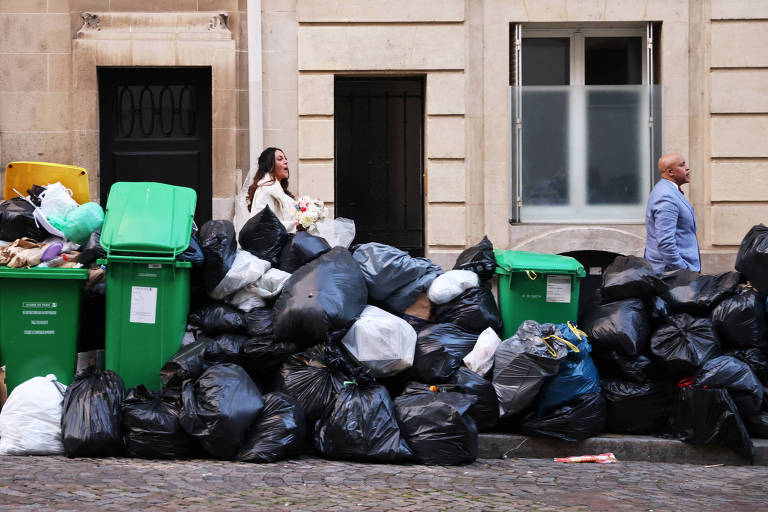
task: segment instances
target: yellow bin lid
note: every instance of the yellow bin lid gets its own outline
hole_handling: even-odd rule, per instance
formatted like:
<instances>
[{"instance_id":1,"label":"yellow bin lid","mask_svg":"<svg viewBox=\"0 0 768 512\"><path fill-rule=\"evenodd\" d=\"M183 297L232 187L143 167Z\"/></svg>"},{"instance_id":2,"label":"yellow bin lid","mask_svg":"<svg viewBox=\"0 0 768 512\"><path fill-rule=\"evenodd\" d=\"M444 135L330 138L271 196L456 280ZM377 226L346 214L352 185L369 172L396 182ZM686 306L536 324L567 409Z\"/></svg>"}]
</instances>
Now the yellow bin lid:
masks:
<instances>
[{"instance_id":1,"label":"yellow bin lid","mask_svg":"<svg viewBox=\"0 0 768 512\"><path fill-rule=\"evenodd\" d=\"M28 162L20 161L7 164L5 171L4 199L17 197L14 189L25 195L27 190L36 185L45 186L52 183L59 182L72 191L74 200L80 205L90 201L88 175L85 168L70 165L42 162Z\"/></svg>"}]
</instances>

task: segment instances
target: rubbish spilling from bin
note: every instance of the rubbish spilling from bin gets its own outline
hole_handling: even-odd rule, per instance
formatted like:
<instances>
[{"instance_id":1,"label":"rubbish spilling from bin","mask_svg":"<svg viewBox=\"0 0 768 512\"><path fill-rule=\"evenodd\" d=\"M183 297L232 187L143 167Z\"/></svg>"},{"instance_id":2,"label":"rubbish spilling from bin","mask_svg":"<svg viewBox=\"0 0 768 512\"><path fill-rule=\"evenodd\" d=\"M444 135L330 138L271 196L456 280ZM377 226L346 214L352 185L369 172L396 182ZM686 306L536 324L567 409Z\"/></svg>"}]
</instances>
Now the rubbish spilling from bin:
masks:
<instances>
[{"instance_id":1,"label":"rubbish spilling from bin","mask_svg":"<svg viewBox=\"0 0 768 512\"><path fill-rule=\"evenodd\" d=\"M0 447L16 438L4 432L36 419L49 426L59 417L61 428L36 446L13 446L7 453L65 453L69 456L126 456L163 459L202 457L258 463L270 462L311 452L336 460L449 465L471 463L478 455L478 432L510 432L574 442L605 433L662 435L695 443L723 443L749 460L753 452L750 436L768 432L765 385L768 378L768 334L764 296L745 281L768 279L758 262L768 233L753 229L742 257L745 271L710 276L681 270L657 276L641 258L619 256L606 270L594 310L578 312L583 265L571 257L494 249L487 237L461 253L450 271L392 246L371 242L349 247L350 237L325 236L320 228L290 234L269 209L253 217L237 232L229 220L211 220L197 229L192 222L196 199L193 190L154 183L116 183L111 190L103 223L92 222L91 206L82 210L81 233L66 224L82 208L58 185L0 204L0 233L19 235L0 254L19 268L0 266L0 307L8 300L6 281L37 293L21 318L1 318L0 329L49 330L68 304L79 304L82 285L98 272L105 305L105 370L89 366L73 376L79 326L69 325L68 339L41 361L29 338L0 336L0 352L13 392L0 416ZM54 369L67 387L58 403L52 393L25 414L25 389ZM50 212L59 241L38 232L37 211ZM559 462L616 462L612 454L554 459ZM489 281L498 277L498 301ZM62 447L51 447L56 432ZM36 260L44 266L23 268Z\"/></svg>"}]
</instances>

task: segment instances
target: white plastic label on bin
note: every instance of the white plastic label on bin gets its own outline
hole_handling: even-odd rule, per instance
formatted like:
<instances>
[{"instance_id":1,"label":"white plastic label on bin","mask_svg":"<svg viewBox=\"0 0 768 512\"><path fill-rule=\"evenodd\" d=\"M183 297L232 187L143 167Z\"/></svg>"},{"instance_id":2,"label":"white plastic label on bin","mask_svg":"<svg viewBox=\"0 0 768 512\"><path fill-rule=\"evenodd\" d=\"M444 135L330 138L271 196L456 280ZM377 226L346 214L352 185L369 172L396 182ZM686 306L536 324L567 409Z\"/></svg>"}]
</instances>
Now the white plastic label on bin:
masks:
<instances>
[{"instance_id":1,"label":"white plastic label on bin","mask_svg":"<svg viewBox=\"0 0 768 512\"><path fill-rule=\"evenodd\" d=\"M546 302L563 303L571 303L571 275L555 275L551 274L547 276L546 297Z\"/></svg>"},{"instance_id":2,"label":"white plastic label on bin","mask_svg":"<svg viewBox=\"0 0 768 512\"><path fill-rule=\"evenodd\" d=\"M157 287L148 287L132 286L131 291L130 318L130 323L156 324Z\"/></svg>"}]
</instances>

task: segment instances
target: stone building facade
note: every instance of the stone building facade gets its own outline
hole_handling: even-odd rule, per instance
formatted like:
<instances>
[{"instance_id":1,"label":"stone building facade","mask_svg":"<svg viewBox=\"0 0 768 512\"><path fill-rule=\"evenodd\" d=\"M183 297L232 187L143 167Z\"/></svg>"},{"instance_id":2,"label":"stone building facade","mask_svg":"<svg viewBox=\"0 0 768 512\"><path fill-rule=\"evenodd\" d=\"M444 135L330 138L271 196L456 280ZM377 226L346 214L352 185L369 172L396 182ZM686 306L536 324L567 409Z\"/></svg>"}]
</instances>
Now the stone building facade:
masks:
<instances>
[{"instance_id":1,"label":"stone building facade","mask_svg":"<svg viewBox=\"0 0 768 512\"><path fill-rule=\"evenodd\" d=\"M342 77L417 77L423 80L423 233L426 256L447 267L461 250L487 234L496 247L558 253L591 250L642 255L644 243L643 218L617 222L609 214L597 221L511 222L513 163L510 81L514 65L514 26L521 25L523 35L534 29L641 30L652 22L654 33L654 81L663 91L660 149L686 154L694 175L686 193L696 209L704 272L730 269L739 242L750 226L768 218L768 143L768 3L761 0L233 0L0 0L0 160L4 163L26 160L68 163L88 168L93 199L100 199L100 145L98 70L103 67L165 67L202 66L211 68L211 197L213 218L231 218L234 197L256 153L270 144L284 149L292 165L291 187L302 195L315 195L334 207L336 186L335 83ZM261 77L249 77L249 49L260 48ZM257 92L261 97L259 134L249 128ZM261 19L258 30L248 28L248 17ZM249 34L260 34L260 45L249 44Z\"/></svg>"}]
</instances>

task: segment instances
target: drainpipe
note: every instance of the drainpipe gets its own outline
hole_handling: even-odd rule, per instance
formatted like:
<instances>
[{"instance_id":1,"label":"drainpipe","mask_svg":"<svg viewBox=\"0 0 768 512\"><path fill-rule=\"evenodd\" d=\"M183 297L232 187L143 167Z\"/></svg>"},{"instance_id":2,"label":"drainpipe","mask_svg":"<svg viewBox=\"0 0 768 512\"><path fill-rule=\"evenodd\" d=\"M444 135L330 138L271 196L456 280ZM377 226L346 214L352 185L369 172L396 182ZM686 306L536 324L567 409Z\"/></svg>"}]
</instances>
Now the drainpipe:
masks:
<instances>
[{"instance_id":1,"label":"drainpipe","mask_svg":"<svg viewBox=\"0 0 768 512\"><path fill-rule=\"evenodd\" d=\"M261 0L247 0L248 53L248 83L249 105L249 157L251 169L256 167L258 156L262 149L263 143L263 110L262 87L262 73Z\"/></svg>"}]
</instances>

